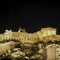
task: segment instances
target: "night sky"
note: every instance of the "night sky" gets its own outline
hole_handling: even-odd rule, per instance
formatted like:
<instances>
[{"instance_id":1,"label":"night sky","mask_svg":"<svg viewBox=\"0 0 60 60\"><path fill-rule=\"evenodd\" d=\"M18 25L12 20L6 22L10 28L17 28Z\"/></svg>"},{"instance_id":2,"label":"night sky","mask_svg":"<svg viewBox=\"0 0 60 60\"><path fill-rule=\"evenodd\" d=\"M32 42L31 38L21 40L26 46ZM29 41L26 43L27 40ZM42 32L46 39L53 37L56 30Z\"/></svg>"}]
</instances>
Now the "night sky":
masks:
<instances>
[{"instance_id":1,"label":"night sky","mask_svg":"<svg viewBox=\"0 0 60 60\"><path fill-rule=\"evenodd\" d=\"M1 3L0 8L0 33L4 32L5 29L12 29L13 31L17 31L19 28L20 27L25 29L29 32L33 32L37 31L43 27L53 27L57 28L57 33L60 33L60 11L58 7L57 8L57 3L55 2L47 2L49 3L45 2L26 2L28 1L22 2L15 1L13 2Z\"/></svg>"}]
</instances>

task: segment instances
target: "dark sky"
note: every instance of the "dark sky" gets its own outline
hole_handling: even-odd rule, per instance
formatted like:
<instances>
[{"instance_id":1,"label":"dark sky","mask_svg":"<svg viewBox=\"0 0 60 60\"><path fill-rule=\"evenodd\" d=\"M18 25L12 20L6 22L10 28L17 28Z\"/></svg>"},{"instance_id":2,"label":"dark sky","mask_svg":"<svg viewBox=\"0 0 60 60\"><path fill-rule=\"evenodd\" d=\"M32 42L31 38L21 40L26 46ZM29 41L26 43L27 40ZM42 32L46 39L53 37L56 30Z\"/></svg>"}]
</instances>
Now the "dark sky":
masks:
<instances>
[{"instance_id":1,"label":"dark sky","mask_svg":"<svg viewBox=\"0 0 60 60\"><path fill-rule=\"evenodd\" d=\"M47 2L49 3L43 2L21 2L15 1L13 2L9 2L6 4L5 2L4 6L2 3L0 6L1 6L0 11L0 32L4 32L5 29L13 29L11 30L16 31L20 28L19 27L25 28L28 32L34 32L39 30L40 28L45 27L54 27L58 29L58 33L60 33L59 29L60 31L60 14L58 6L57 8L57 3L55 2Z\"/></svg>"}]
</instances>

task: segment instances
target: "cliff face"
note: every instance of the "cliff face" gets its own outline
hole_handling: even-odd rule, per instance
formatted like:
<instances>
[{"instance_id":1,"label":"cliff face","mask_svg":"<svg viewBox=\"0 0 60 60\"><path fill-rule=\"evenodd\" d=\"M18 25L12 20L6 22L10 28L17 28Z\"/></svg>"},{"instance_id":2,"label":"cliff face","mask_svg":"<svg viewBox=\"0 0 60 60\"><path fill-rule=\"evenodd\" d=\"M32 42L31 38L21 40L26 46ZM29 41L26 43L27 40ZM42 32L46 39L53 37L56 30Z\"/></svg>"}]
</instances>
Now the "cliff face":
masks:
<instances>
[{"instance_id":1,"label":"cliff face","mask_svg":"<svg viewBox=\"0 0 60 60\"><path fill-rule=\"evenodd\" d=\"M25 59L23 60L27 59L31 59L29 60L34 59L41 60L42 59L47 60L51 59L50 60L60 59L60 57L58 53L60 52L59 48L60 49L59 45L60 47L60 35L56 34L56 28L46 27L48 28L43 28L39 31L33 33L29 33L24 30L25 29L20 29L16 32L15 32L11 30L4 30L6 31L2 34L0 34L0 59L5 58L6 57L12 59L10 60L15 59L17 60L18 59Z\"/></svg>"}]
</instances>

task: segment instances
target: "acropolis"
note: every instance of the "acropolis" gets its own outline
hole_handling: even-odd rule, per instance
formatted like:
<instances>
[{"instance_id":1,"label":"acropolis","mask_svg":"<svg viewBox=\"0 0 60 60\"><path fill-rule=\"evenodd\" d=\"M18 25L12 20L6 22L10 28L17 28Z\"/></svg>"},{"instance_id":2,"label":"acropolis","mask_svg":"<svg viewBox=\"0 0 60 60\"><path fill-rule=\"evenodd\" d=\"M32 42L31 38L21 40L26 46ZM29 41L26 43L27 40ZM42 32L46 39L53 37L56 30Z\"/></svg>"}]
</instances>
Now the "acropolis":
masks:
<instances>
[{"instance_id":1,"label":"acropolis","mask_svg":"<svg viewBox=\"0 0 60 60\"><path fill-rule=\"evenodd\" d=\"M26 59L31 60L60 60L60 35L58 34L57 33L57 28L49 27L45 27L47 28L42 28L36 32L30 33L28 33L25 29L19 28L19 30L18 31L6 30L5 31L5 32L0 34L0 59L2 59L6 57L6 58L10 58L11 60L15 60L19 59L24 60Z\"/></svg>"}]
</instances>

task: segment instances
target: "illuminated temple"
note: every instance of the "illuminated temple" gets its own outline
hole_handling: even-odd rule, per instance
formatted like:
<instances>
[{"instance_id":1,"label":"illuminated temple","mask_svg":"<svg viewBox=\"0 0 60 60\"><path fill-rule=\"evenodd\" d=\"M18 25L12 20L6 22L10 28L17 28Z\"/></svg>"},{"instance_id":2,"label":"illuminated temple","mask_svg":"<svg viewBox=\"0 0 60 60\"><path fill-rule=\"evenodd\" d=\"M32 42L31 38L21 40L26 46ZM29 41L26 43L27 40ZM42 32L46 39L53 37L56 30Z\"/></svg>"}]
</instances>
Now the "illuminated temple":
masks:
<instances>
[{"instance_id":1,"label":"illuminated temple","mask_svg":"<svg viewBox=\"0 0 60 60\"><path fill-rule=\"evenodd\" d=\"M32 33L30 33L26 32L25 29L18 28L20 29L17 31L7 30L6 29L4 33L0 34L0 46L1 44L0 49L0 57L1 55L0 59L2 59L2 58L7 56L8 57L12 59L10 60L14 60L15 58L15 60L19 59L26 60L24 59L33 60L31 59L36 60L60 60L60 35L57 34L57 29L55 28L49 27L45 27L47 28L40 28L42 29L36 32ZM9 53L6 52L7 50L8 52Z\"/></svg>"}]
</instances>

